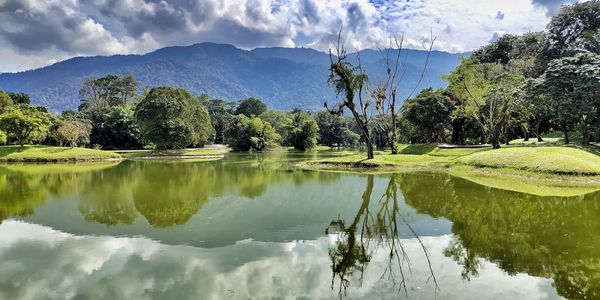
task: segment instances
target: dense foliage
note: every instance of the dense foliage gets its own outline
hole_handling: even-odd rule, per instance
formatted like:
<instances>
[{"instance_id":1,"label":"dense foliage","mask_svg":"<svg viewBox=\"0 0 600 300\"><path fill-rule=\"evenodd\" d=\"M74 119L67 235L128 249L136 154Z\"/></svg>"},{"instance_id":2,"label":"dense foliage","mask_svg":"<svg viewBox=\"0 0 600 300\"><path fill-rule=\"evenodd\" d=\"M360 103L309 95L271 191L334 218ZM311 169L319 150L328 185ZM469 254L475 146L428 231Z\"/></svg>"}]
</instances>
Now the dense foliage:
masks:
<instances>
[{"instance_id":1,"label":"dense foliage","mask_svg":"<svg viewBox=\"0 0 600 300\"><path fill-rule=\"evenodd\" d=\"M154 144L160 149L179 149L188 146L201 146L213 140L214 133L208 112L204 107L199 100L194 98L186 90L167 87L158 87L152 89L140 102L136 107L135 118L144 140Z\"/></svg>"},{"instance_id":2,"label":"dense foliage","mask_svg":"<svg viewBox=\"0 0 600 300\"><path fill-rule=\"evenodd\" d=\"M275 130L269 123L264 121L257 117L248 117L242 114L236 116L232 125L227 128L226 135L226 141L235 151L263 151L275 147L278 141L281 137L277 134Z\"/></svg>"}]
</instances>

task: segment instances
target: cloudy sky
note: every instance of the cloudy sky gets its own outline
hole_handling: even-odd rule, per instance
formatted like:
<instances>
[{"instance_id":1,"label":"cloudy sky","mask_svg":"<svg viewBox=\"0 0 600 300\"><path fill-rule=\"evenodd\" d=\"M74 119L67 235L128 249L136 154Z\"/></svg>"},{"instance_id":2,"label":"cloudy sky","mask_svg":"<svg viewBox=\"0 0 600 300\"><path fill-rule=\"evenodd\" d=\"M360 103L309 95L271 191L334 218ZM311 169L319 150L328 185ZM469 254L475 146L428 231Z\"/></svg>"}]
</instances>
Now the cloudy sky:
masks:
<instances>
[{"instance_id":1,"label":"cloudy sky","mask_svg":"<svg viewBox=\"0 0 600 300\"><path fill-rule=\"evenodd\" d=\"M334 41L337 29L344 23L346 43L354 48L376 47L384 44L389 36L405 33L408 48L420 48L432 31L437 38L436 49L452 52L470 51L505 33L519 34L524 32L542 30L561 5L575 0L0 0L0 72L20 71L42 66L74 56L144 53L166 46L209 42L228 43L244 49L273 46L298 47L309 47L321 50L327 50Z\"/></svg>"}]
</instances>

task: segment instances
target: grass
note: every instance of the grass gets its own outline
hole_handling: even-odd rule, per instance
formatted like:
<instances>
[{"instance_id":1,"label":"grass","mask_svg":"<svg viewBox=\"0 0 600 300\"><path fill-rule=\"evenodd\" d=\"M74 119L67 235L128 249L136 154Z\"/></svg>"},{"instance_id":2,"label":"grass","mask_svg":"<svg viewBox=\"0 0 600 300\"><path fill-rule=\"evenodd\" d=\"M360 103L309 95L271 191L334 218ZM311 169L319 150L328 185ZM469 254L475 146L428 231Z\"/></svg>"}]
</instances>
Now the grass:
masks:
<instances>
[{"instance_id":1,"label":"grass","mask_svg":"<svg viewBox=\"0 0 600 300\"><path fill-rule=\"evenodd\" d=\"M515 147L513 148L503 148L494 150L475 153L459 158L457 162L463 164L476 167L499 168L505 168L545 173L577 175L600 175L600 157L594 154L576 148L568 147Z\"/></svg>"},{"instance_id":2,"label":"grass","mask_svg":"<svg viewBox=\"0 0 600 300\"><path fill-rule=\"evenodd\" d=\"M334 170L366 170L370 172L436 170L440 170L476 183L497 188L544 196L571 196L584 194L600 190L600 156L580 148L572 147L513 146L494 150L490 148L434 148L430 145L414 145L408 146L402 145L400 154L394 155L390 153L376 154L374 159L367 160L364 153L347 154L342 156L321 159L301 164L304 168Z\"/></svg>"},{"instance_id":3,"label":"grass","mask_svg":"<svg viewBox=\"0 0 600 300\"><path fill-rule=\"evenodd\" d=\"M118 160L123 157L115 152L83 148L77 148L57 147L34 145L22 146L0 146L0 161L5 162L82 162L99 161Z\"/></svg>"},{"instance_id":4,"label":"grass","mask_svg":"<svg viewBox=\"0 0 600 300\"><path fill-rule=\"evenodd\" d=\"M525 171L517 171L510 169L479 169L467 166L454 166L448 171L451 175L462 178L480 185L506 190L513 191L541 196L548 196L571 197L595 192L600 190L600 179L597 177L563 176L548 174L533 173Z\"/></svg>"}]
</instances>

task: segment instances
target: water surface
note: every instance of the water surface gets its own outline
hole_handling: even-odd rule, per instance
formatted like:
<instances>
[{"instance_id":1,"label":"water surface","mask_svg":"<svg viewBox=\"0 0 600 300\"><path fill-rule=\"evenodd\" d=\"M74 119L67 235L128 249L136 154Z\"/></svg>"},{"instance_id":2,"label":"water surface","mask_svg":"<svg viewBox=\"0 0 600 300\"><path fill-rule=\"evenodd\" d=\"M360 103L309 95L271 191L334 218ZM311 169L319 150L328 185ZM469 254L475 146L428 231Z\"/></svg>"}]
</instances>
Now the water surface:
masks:
<instances>
[{"instance_id":1,"label":"water surface","mask_svg":"<svg viewBox=\"0 0 600 300\"><path fill-rule=\"evenodd\" d=\"M98 299L173 299L320 298L509 299L600 298L600 193L571 197L542 197L487 187L441 173L390 174L376 175L306 171L295 168L294 163L323 154L232 154L221 160L204 162L125 161L117 164L44 166L8 165L0 167L0 299Z\"/></svg>"}]
</instances>

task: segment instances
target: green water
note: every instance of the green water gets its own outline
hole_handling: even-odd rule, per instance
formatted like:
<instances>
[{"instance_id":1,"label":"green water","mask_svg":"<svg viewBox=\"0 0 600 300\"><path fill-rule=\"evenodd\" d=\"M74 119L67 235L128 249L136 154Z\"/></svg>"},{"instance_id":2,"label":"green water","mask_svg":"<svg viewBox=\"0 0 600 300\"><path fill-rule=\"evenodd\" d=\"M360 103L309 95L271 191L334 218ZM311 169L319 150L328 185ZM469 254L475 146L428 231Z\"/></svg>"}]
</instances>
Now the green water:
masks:
<instances>
[{"instance_id":1,"label":"green water","mask_svg":"<svg viewBox=\"0 0 600 300\"><path fill-rule=\"evenodd\" d=\"M232 154L221 160L206 162L125 161L117 164L44 166L16 165L0 166L0 299L236 299L307 298L390 299L405 298L428 299L525 299L581 298L594 299L600 298L600 193L565 198L536 196L486 187L444 174L432 173L374 175L305 171L294 168L295 163L321 154Z\"/></svg>"}]
</instances>

